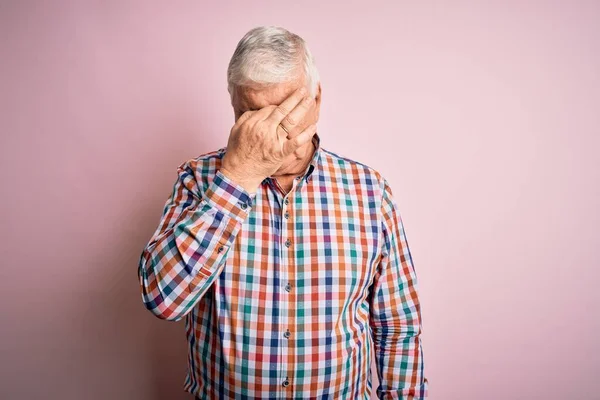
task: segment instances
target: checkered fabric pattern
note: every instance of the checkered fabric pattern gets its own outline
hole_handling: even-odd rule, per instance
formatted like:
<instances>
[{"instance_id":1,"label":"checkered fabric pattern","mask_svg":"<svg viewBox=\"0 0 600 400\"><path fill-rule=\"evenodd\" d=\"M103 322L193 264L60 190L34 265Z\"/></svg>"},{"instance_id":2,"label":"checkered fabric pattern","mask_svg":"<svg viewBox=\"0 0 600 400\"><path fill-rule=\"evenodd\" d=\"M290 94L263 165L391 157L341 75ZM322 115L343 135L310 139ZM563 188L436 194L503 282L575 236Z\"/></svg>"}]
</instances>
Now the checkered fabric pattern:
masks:
<instances>
[{"instance_id":1,"label":"checkered fabric pattern","mask_svg":"<svg viewBox=\"0 0 600 400\"><path fill-rule=\"evenodd\" d=\"M428 382L424 375L423 353L420 338L422 327L416 275L400 215L387 180L373 168L336 154L321 147L321 137L313 135L315 149L309 167L293 182L293 188L286 195L274 179L266 178L255 193L251 193L219 171L225 148L203 154L180 165L171 196L167 199L158 227L140 256L138 272L142 298L146 308L159 318L172 321L184 320L188 343L188 370L183 389L202 399L370 399L372 391L370 364L374 353L380 385L375 393L380 399L421 399L426 397Z\"/></svg>"}]
</instances>

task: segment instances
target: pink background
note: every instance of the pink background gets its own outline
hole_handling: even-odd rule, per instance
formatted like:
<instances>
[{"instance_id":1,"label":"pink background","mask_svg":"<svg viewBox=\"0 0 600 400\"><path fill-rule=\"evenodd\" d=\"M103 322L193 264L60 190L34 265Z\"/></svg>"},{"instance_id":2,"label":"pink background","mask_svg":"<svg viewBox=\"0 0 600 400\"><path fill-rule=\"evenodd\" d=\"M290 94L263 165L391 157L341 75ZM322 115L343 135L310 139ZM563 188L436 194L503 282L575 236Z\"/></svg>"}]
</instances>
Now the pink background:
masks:
<instances>
[{"instance_id":1,"label":"pink background","mask_svg":"<svg viewBox=\"0 0 600 400\"><path fill-rule=\"evenodd\" d=\"M600 399L599 293L600 116L600 4L591 1L503 2L357 2L255 1L245 2L60 2L4 1L0 7L0 173L2 188L1 247L0 399L189 399L182 389L186 365L184 324L157 320L142 305L136 277L139 254L155 228L180 162L225 145L234 118L226 89L226 66L237 42L251 27L268 24L282 25L307 39L322 75L323 99L319 132L324 147L377 168L390 180L400 207L418 275L423 314L425 369L432 399Z\"/></svg>"}]
</instances>

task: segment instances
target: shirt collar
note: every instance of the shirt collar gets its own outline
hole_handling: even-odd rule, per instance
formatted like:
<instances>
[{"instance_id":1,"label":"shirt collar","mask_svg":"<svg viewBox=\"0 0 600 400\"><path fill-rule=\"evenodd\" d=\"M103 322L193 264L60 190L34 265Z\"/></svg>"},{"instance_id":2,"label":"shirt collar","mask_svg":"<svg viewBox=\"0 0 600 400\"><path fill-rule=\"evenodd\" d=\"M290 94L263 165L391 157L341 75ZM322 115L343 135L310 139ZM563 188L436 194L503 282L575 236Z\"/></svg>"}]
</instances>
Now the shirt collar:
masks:
<instances>
[{"instance_id":1,"label":"shirt collar","mask_svg":"<svg viewBox=\"0 0 600 400\"><path fill-rule=\"evenodd\" d=\"M305 180L309 180L312 173L317 166L319 161L322 149L321 146L321 140L319 134L315 133L312 138L312 142L315 148L314 152L309 165L302 176Z\"/></svg>"}]
</instances>

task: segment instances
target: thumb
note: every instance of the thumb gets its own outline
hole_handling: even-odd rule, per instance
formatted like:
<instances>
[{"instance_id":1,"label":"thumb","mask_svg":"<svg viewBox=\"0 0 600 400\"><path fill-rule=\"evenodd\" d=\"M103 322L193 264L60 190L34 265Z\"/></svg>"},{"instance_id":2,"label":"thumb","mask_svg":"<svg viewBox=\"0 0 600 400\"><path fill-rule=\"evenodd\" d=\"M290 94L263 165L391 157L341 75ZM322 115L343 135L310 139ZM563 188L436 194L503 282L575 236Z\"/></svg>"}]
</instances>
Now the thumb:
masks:
<instances>
[{"instance_id":1,"label":"thumb","mask_svg":"<svg viewBox=\"0 0 600 400\"><path fill-rule=\"evenodd\" d=\"M312 124L305 129L299 134L290 139L284 139L283 150L284 156L287 156L292 153L298 148L310 141L316 132L316 124Z\"/></svg>"}]
</instances>

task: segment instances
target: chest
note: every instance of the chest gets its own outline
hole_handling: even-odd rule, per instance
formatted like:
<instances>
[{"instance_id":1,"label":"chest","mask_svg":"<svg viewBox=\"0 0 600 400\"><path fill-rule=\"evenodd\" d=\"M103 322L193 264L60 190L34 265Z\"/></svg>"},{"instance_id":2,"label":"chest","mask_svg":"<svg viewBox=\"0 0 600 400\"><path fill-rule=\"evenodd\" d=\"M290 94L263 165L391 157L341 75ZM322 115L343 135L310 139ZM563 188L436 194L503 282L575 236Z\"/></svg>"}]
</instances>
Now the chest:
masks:
<instances>
[{"instance_id":1,"label":"chest","mask_svg":"<svg viewBox=\"0 0 600 400\"><path fill-rule=\"evenodd\" d=\"M320 296L328 293L341 298L350 298L364 295L372 280L378 259L380 245L379 238L379 220L370 191L358 191L333 187L326 191L319 185L308 184L291 191L287 189L285 195L269 190L262 190L257 193L252 209L244 222L228 255L222 278L222 284L235 284L241 297L256 296L261 290L267 290L268 285L280 286L289 283L299 288L295 294L307 299L320 292Z\"/></svg>"},{"instance_id":2,"label":"chest","mask_svg":"<svg viewBox=\"0 0 600 400\"><path fill-rule=\"evenodd\" d=\"M380 255L380 223L373 190L354 184L353 180L330 180L318 177L296 187L285 195L264 184L256 195L253 205L224 261L224 265L210 292L200 304L198 312L214 312L213 320L218 322L218 327L233 327L223 333L235 348L244 348L246 342L274 343L274 338L284 338L283 349L290 343L303 347L308 343L326 344L332 354L341 354L354 346L355 341L347 338L365 334L369 319L369 296ZM326 369L327 356L326 351L312 356ZM282 335L289 331L290 339ZM231 365L237 361L232 357Z\"/></svg>"}]
</instances>

